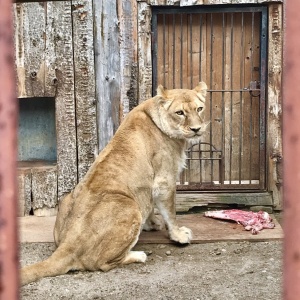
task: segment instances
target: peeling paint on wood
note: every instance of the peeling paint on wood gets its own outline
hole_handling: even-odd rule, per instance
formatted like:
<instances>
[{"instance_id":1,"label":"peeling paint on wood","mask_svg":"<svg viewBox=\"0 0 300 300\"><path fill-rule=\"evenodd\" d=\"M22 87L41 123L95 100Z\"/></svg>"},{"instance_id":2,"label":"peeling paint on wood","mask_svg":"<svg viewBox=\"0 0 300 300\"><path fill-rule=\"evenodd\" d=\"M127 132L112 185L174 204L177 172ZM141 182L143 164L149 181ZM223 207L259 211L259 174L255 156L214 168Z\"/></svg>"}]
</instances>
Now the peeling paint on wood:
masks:
<instances>
[{"instance_id":1,"label":"peeling paint on wood","mask_svg":"<svg viewBox=\"0 0 300 300\"><path fill-rule=\"evenodd\" d=\"M94 152L97 145L96 99L95 90L94 56L93 21L92 2L87 0L80 0L78 1L72 1L73 38L74 56L75 84L76 112L78 163L78 179L81 180L88 170L94 160Z\"/></svg>"},{"instance_id":2,"label":"peeling paint on wood","mask_svg":"<svg viewBox=\"0 0 300 300\"><path fill-rule=\"evenodd\" d=\"M282 97L281 92L282 70L282 65L283 27L282 4L271 4L269 7L269 38L268 71L268 138L269 176L269 180L268 189L273 192L274 206L275 209L282 209L283 205L282 200L282 161L283 157L282 152Z\"/></svg>"},{"instance_id":3,"label":"peeling paint on wood","mask_svg":"<svg viewBox=\"0 0 300 300\"><path fill-rule=\"evenodd\" d=\"M44 167L32 168L32 206L34 215L40 216L44 216L55 215L57 210L57 170L56 166L46 166Z\"/></svg>"},{"instance_id":4,"label":"peeling paint on wood","mask_svg":"<svg viewBox=\"0 0 300 300\"><path fill-rule=\"evenodd\" d=\"M139 88L138 94L139 96L139 103L152 97L152 66L151 43L151 20L152 16L151 11L151 7L143 2L139 2L138 5L138 48L139 70L139 82L138 80Z\"/></svg>"}]
</instances>

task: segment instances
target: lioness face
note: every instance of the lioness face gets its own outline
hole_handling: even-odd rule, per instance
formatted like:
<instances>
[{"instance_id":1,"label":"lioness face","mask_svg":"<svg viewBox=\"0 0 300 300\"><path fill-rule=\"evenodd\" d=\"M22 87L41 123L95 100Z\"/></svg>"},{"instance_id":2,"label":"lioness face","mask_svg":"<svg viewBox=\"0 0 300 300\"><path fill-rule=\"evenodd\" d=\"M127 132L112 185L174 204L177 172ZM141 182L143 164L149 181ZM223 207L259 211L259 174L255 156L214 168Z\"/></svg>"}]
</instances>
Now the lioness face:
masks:
<instances>
[{"instance_id":1,"label":"lioness face","mask_svg":"<svg viewBox=\"0 0 300 300\"><path fill-rule=\"evenodd\" d=\"M207 87L204 82L200 82L197 87L192 90L184 89L165 90L161 85L158 89L158 95L162 97L160 103L162 104L163 116L164 128L167 134L175 138L191 140L198 140L205 130L209 122L204 122L203 117L203 113L205 109L205 99L207 91Z\"/></svg>"}]
</instances>

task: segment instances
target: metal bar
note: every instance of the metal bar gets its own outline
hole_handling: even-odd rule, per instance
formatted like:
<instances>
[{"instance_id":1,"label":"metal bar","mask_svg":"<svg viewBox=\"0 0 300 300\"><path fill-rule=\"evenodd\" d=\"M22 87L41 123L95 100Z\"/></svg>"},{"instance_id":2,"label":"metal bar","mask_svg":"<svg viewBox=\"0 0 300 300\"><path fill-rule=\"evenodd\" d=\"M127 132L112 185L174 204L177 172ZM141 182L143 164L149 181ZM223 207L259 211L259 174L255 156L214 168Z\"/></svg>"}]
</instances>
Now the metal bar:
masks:
<instances>
[{"instance_id":1,"label":"metal bar","mask_svg":"<svg viewBox=\"0 0 300 300\"><path fill-rule=\"evenodd\" d=\"M0 299L14 300L18 299L19 272L18 261L17 213L17 162L17 128L18 108L15 90L15 79L13 25L12 12L12 2L9 0L2 0L0 3L0 97Z\"/></svg>"},{"instance_id":2,"label":"metal bar","mask_svg":"<svg viewBox=\"0 0 300 300\"><path fill-rule=\"evenodd\" d=\"M231 92L230 97L230 142L229 149L230 147L229 160L229 182L231 182L232 174L232 143L233 133L232 129L233 115L233 96ZM233 88L233 13L231 13L231 24L230 43L231 43L230 48L230 83L231 91Z\"/></svg>"},{"instance_id":3,"label":"metal bar","mask_svg":"<svg viewBox=\"0 0 300 300\"><path fill-rule=\"evenodd\" d=\"M265 180L266 176L266 85L267 63L267 46L268 16L268 12L267 7L262 7L261 20L260 49L261 49L260 56L260 90L261 88L260 95L260 117L259 121L260 131L260 136L259 140L260 142L259 146L260 168L260 181L261 189L264 189L266 186Z\"/></svg>"},{"instance_id":4,"label":"metal bar","mask_svg":"<svg viewBox=\"0 0 300 300\"><path fill-rule=\"evenodd\" d=\"M222 17L222 42L223 40L222 47L222 90L226 89L225 88L225 54L226 48L225 29L225 15L223 12ZM222 130L221 145L222 151L224 151L225 139L225 101L224 97L225 95L223 91L222 93Z\"/></svg>"},{"instance_id":5,"label":"metal bar","mask_svg":"<svg viewBox=\"0 0 300 300\"><path fill-rule=\"evenodd\" d=\"M251 184L253 185L245 184L213 184L204 181L204 182L200 183L202 184L191 182L189 182L188 186L187 184L177 185L176 188L177 190L182 191L221 191L223 190L227 192L233 192L233 193L237 191L250 192L261 192L261 190L258 184Z\"/></svg>"},{"instance_id":6,"label":"metal bar","mask_svg":"<svg viewBox=\"0 0 300 300\"><path fill-rule=\"evenodd\" d=\"M196 161L201 160L208 160L209 161L214 160L218 160L218 161L222 159L218 158L211 157L209 158L204 158L198 159L200 158L195 158L187 159L187 161L193 161L193 160L195 161L198 160Z\"/></svg>"},{"instance_id":7,"label":"metal bar","mask_svg":"<svg viewBox=\"0 0 300 300\"><path fill-rule=\"evenodd\" d=\"M173 29L173 36L172 34L173 42L172 46L173 48L173 70L172 68L173 76L173 89L175 89L175 75L176 77L175 70L175 43L176 45L175 36L175 14L173 14L173 25L172 23Z\"/></svg>"},{"instance_id":8,"label":"metal bar","mask_svg":"<svg viewBox=\"0 0 300 300\"><path fill-rule=\"evenodd\" d=\"M221 89L222 90L207 90L207 92L221 92L223 93L228 92L232 93L230 92L240 92L238 93L247 92L260 92L261 89L256 89L242 88L244 89L232 90L227 90L229 89L225 90Z\"/></svg>"},{"instance_id":9,"label":"metal bar","mask_svg":"<svg viewBox=\"0 0 300 300\"><path fill-rule=\"evenodd\" d=\"M166 87L166 38L165 34L166 28L166 16L167 15L163 14L163 86Z\"/></svg>"},{"instance_id":10,"label":"metal bar","mask_svg":"<svg viewBox=\"0 0 300 300\"><path fill-rule=\"evenodd\" d=\"M253 132L253 97L251 93L250 94L250 111L249 118L250 116L249 129L250 140L249 147L250 154L249 161L249 175L250 183L251 185L252 173L252 152ZM254 27L255 21L254 14L252 11L251 26L251 71L251 81L253 81L253 75L254 59L253 55L254 39Z\"/></svg>"},{"instance_id":11,"label":"metal bar","mask_svg":"<svg viewBox=\"0 0 300 300\"><path fill-rule=\"evenodd\" d=\"M284 158L283 162L284 176L283 184L284 222L284 247L283 296L284 300L298 300L300 293L300 203L299 199L300 191L300 132L299 128L300 110L300 105L298 100L300 92L300 58L299 54L300 44L299 34L300 30L300 20L298 12L300 11L300 4L299 0L290 0L285 2L285 41L283 71L284 72L283 81L283 134L283 142Z\"/></svg>"},{"instance_id":12,"label":"metal bar","mask_svg":"<svg viewBox=\"0 0 300 300\"><path fill-rule=\"evenodd\" d=\"M190 89L193 89L193 66L192 68L193 64L192 62L193 54L193 45L192 40L193 42L192 27L193 29L192 22L192 14L189 14L189 19L190 23L189 21L190 29Z\"/></svg>"},{"instance_id":13,"label":"metal bar","mask_svg":"<svg viewBox=\"0 0 300 300\"><path fill-rule=\"evenodd\" d=\"M242 164L242 149L243 129L243 96L241 91L240 93L240 122L239 141L239 181L241 184ZM241 54L244 53L244 13L242 13L241 18L241 36L240 51L241 55L240 60L240 68L241 72L240 77L240 87L242 87L244 79L244 70L245 66L244 61L244 55Z\"/></svg>"},{"instance_id":14,"label":"metal bar","mask_svg":"<svg viewBox=\"0 0 300 300\"><path fill-rule=\"evenodd\" d=\"M212 63L213 57L213 20L213 16L214 15L210 14L210 85L212 88L212 79L213 61ZM212 93L210 93L210 120L212 120L212 116L213 98ZM213 144L212 139L213 132L212 122L210 122L210 143L211 145ZM213 161L211 161L211 181L213 181ZM210 158L211 157L213 156L212 151L210 154ZM211 146L210 148L210 150L211 150Z\"/></svg>"},{"instance_id":15,"label":"metal bar","mask_svg":"<svg viewBox=\"0 0 300 300\"><path fill-rule=\"evenodd\" d=\"M157 37L158 31L157 33L158 24L157 20L158 18L157 13L153 12L152 17L152 26L151 30L152 34L151 48L152 56L152 65L153 63L152 72L152 94L153 96L156 95L156 89L158 84L157 81L157 71L158 65L157 60Z\"/></svg>"},{"instance_id":16,"label":"metal bar","mask_svg":"<svg viewBox=\"0 0 300 300\"><path fill-rule=\"evenodd\" d=\"M199 48L200 46L199 55L199 81L203 80L202 79L202 24L203 22L202 17L202 13L200 16L200 44Z\"/></svg>"},{"instance_id":17,"label":"metal bar","mask_svg":"<svg viewBox=\"0 0 300 300\"><path fill-rule=\"evenodd\" d=\"M184 15L180 14L180 31L181 29L180 34L181 39L180 56L180 88L183 88L183 73L182 75L183 69L183 22L182 18L183 20L183 16Z\"/></svg>"},{"instance_id":18,"label":"metal bar","mask_svg":"<svg viewBox=\"0 0 300 300\"><path fill-rule=\"evenodd\" d=\"M199 142L199 161L200 177L200 185L203 181L202 170L202 154L201 145Z\"/></svg>"},{"instance_id":19,"label":"metal bar","mask_svg":"<svg viewBox=\"0 0 300 300\"><path fill-rule=\"evenodd\" d=\"M180 13L189 13L193 14L202 13L229 13L233 12L237 13L246 12L261 12L264 7L260 6L254 6L256 5L245 7L246 6L236 5L231 5L227 7L223 7L222 5L217 5L213 6L193 6L192 8L188 7L182 7L160 6L154 6L153 9L159 13L173 14Z\"/></svg>"}]
</instances>

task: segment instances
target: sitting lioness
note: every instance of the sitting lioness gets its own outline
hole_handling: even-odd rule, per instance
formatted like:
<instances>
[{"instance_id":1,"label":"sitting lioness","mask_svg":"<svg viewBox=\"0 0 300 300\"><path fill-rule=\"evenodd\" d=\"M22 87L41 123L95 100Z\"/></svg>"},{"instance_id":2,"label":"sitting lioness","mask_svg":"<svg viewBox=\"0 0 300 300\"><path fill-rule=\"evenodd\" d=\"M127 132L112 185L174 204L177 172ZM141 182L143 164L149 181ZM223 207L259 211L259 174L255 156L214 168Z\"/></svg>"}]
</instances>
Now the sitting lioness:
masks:
<instances>
[{"instance_id":1,"label":"sitting lioness","mask_svg":"<svg viewBox=\"0 0 300 300\"><path fill-rule=\"evenodd\" d=\"M144 252L131 250L137 243L141 230L159 230L167 226L170 239L181 244L191 243L192 235L191 229L184 227L179 227L176 222L175 209L176 179L185 165L185 146L187 142L197 142L204 131L207 124L203 121L202 114L204 110L207 87L204 82L200 82L194 90L182 89L168 90L159 85L156 96L142 103L131 111L124 120L110 142L97 158L81 182L60 203L54 231L54 236L57 249L47 260L25 267L21 271L21 280L23 285L37 280L43 277L60 275L72 270L107 271L115 267L136 262L145 262L147 257ZM161 222L154 214L154 206L157 207L165 223Z\"/></svg>"}]
</instances>

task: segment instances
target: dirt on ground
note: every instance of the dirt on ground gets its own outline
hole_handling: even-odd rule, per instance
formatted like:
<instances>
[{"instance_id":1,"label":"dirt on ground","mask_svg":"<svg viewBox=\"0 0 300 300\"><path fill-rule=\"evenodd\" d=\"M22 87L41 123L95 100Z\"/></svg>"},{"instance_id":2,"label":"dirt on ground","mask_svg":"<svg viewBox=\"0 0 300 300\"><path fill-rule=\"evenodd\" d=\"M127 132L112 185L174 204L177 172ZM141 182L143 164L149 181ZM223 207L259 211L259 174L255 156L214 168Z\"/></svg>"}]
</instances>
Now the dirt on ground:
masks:
<instances>
[{"instance_id":1,"label":"dirt on ground","mask_svg":"<svg viewBox=\"0 0 300 300\"><path fill-rule=\"evenodd\" d=\"M170 244L138 244L134 249L146 251L148 258L146 264L133 264L112 270L106 273L100 272L72 272L65 275L51 278L46 278L21 288L21 300L27 300L68 299L72 300L119 299L129 300L134 299L161 299L240 300L254 299L263 300L282 300L281 294L282 278L282 241L269 241L267 242L228 242L197 244L193 244L183 247ZM45 259L54 251L55 247L53 243L34 243L32 244L22 244L20 251L21 265L26 265Z\"/></svg>"}]
</instances>

